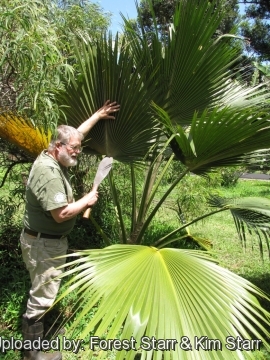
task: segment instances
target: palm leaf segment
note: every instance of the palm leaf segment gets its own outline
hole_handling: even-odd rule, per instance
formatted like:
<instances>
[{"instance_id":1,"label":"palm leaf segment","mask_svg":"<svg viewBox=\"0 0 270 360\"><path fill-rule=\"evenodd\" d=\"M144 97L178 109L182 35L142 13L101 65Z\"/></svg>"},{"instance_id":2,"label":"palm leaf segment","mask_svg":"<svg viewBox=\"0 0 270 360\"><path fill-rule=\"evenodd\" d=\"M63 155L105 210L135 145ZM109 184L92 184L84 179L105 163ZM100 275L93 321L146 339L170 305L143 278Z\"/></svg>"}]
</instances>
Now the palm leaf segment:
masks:
<instances>
[{"instance_id":1,"label":"palm leaf segment","mask_svg":"<svg viewBox=\"0 0 270 360\"><path fill-rule=\"evenodd\" d=\"M51 136L51 132L49 129L46 133L42 128L35 127L31 122L20 115L13 112L0 112L0 137L5 139L25 151L34 158L39 155L42 150L48 147L50 140Z\"/></svg>"},{"instance_id":2,"label":"palm leaf segment","mask_svg":"<svg viewBox=\"0 0 270 360\"><path fill-rule=\"evenodd\" d=\"M77 127L103 105L107 99L116 100L121 106L120 112L116 114L116 120L100 120L90 132L85 142L85 151L110 156L118 160L129 161L144 157L155 141L159 133L154 118L149 114L152 95L150 89L146 90L143 81L143 77L132 73L134 62L128 45L123 41L120 46L117 37L114 42L110 34L108 40L105 34L104 38L99 40L95 46L89 41L79 43L77 51L78 70L66 92L59 96L68 124Z\"/></svg>"},{"instance_id":3,"label":"palm leaf segment","mask_svg":"<svg viewBox=\"0 0 270 360\"><path fill-rule=\"evenodd\" d=\"M236 199L224 199L220 197L216 196L212 196L209 200L209 204L214 207L221 208L225 208L230 210L234 219L239 236L244 246L246 245L246 227L250 233L254 231L258 237L261 256L263 256L263 246L262 235L265 240L267 245L268 251L268 255L270 258L270 248L269 244L270 232L270 200L265 198L255 198L251 197Z\"/></svg>"},{"instance_id":4,"label":"palm leaf segment","mask_svg":"<svg viewBox=\"0 0 270 360\"><path fill-rule=\"evenodd\" d=\"M263 296L260 290L246 280L213 263L205 252L163 248L159 250L155 248L138 245L114 245L101 250L89 250L78 252L80 258L68 264L78 264L76 268L64 274L77 273L68 285L68 290L62 296L75 290L81 294L78 303L83 310L71 326L70 331L75 331L78 324L96 303L99 303L97 311L84 330L82 337L89 336L89 332L99 324L95 332L95 336L110 339L115 339L121 330L121 339L129 339L133 336L136 341L136 350L140 347L142 337L161 339L177 339L175 350L165 351L161 347L154 351L148 351L144 348L142 352L142 359L161 359L162 353L165 359L243 359L254 358L251 351L228 351L225 346L227 336L247 338L262 338L261 333L268 334L263 325L267 323L268 313L260 309L255 296ZM199 351L194 347L195 336L206 336L210 339L219 339L223 351ZM134 359L134 351L123 352L117 352L116 359ZM192 351L186 351L180 348L181 338L183 342L187 337L190 341Z\"/></svg>"},{"instance_id":5,"label":"palm leaf segment","mask_svg":"<svg viewBox=\"0 0 270 360\"><path fill-rule=\"evenodd\" d=\"M188 129L184 129L180 126L173 126L171 120L166 112L160 108L154 106L159 117L159 121L162 122L166 129L167 136L170 136L170 144L178 159L184 163L193 173L202 174L214 168L222 166L230 166L239 164L248 163L248 152L253 161L260 157L260 153L250 153L256 150L269 146L270 126L269 121L265 119L265 114L260 114L256 111L247 108L241 112L236 111L232 108L218 109L203 112L200 116L194 114L191 125Z\"/></svg>"}]
</instances>

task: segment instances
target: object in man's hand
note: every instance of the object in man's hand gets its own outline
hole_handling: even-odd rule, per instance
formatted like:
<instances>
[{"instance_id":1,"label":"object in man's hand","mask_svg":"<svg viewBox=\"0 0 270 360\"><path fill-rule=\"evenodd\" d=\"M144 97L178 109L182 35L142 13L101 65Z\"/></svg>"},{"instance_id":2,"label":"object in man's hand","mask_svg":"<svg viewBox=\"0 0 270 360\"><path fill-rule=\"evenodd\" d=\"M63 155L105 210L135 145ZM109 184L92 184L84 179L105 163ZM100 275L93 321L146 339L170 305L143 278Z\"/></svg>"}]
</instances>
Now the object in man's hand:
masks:
<instances>
[{"instance_id":1,"label":"object in man's hand","mask_svg":"<svg viewBox=\"0 0 270 360\"><path fill-rule=\"evenodd\" d=\"M108 174L111 169L112 165L113 159L112 157L106 157L104 158L103 158L98 167L97 172L95 176L92 190L97 190L98 188L98 187L102 181ZM85 218L89 218L91 211L91 207L90 207L84 212L83 217Z\"/></svg>"}]
</instances>

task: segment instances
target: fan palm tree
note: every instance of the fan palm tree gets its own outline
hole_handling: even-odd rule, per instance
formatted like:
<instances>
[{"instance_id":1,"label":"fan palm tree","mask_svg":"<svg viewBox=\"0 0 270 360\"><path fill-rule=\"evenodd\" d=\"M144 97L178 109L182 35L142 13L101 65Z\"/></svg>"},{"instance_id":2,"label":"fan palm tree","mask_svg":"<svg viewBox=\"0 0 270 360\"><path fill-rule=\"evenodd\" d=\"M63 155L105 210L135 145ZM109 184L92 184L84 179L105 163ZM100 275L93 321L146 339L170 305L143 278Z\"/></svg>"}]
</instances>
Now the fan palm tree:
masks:
<instances>
[{"instance_id":1,"label":"fan palm tree","mask_svg":"<svg viewBox=\"0 0 270 360\"><path fill-rule=\"evenodd\" d=\"M122 105L115 121L100 121L91 131L86 141L85 150L90 153L112 156L117 160L130 164L132 195L132 216L130 229L125 223L117 193L117 179L111 172L109 179L121 232L119 244L110 246L110 238L103 236L108 245L105 249L80 251L70 256L80 256L68 265L77 265L62 276L73 275L68 288L59 299L76 290L79 295L77 304L81 310L69 331L74 331L79 322L95 305L99 304L94 316L80 336L85 337L94 329L95 336L113 340L121 331L121 339L133 339L135 346L128 351L117 351L116 359L132 359L140 347L143 359L222 359L235 359L254 358L254 353L239 347L233 351L225 346L227 337L235 339L259 339L269 348L267 341L270 314L260 307L257 297L265 296L258 288L242 278L217 265L206 252L181 250L167 247L169 243L186 236L188 223L159 239L154 246L147 246L146 230L157 211L170 193L183 177L190 172L204 176L216 167L242 164L259 149L267 148L269 141L269 95L263 87L250 88L240 82L234 71L233 64L237 57L237 48L232 46L236 38L233 34L219 38L213 37L222 17L222 12L217 2L210 2L202 0L181 1L176 10L166 42L160 40L158 32L147 36L127 31L121 42L106 35L94 46L87 39L83 39L77 52L77 72L70 84L60 98L67 121L70 125L77 126L107 99L116 100ZM239 233L243 235L244 225L264 235L267 245L269 236L270 204L266 199L246 199L233 202L213 197L210 202L216 209L207 216L219 211L232 211ZM152 202L167 167L175 159L183 163L185 168L153 207ZM142 194L137 194L134 165L144 160L149 165ZM219 339L219 346L211 351L199 351L194 339L203 337L210 340ZM156 343L157 348L144 346L141 339L175 339L177 346L173 349L167 349L162 342ZM156 170L165 161L164 169L161 173Z\"/></svg>"}]
</instances>

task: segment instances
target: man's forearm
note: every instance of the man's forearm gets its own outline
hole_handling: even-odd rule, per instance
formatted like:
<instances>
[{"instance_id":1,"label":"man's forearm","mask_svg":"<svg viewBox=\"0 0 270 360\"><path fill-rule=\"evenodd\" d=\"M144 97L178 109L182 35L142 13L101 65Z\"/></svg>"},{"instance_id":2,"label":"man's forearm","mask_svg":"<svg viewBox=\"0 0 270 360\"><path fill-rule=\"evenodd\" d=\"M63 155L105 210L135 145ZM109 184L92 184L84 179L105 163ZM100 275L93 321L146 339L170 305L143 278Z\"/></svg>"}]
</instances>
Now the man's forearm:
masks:
<instances>
[{"instance_id":1,"label":"man's forearm","mask_svg":"<svg viewBox=\"0 0 270 360\"><path fill-rule=\"evenodd\" d=\"M94 205L96 203L97 199L97 192L93 192L86 195L82 198L77 201L57 209L51 210L51 214L54 219L57 223L61 223L65 221L69 220L73 218L90 206Z\"/></svg>"},{"instance_id":2,"label":"man's forearm","mask_svg":"<svg viewBox=\"0 0 270 360\"><path fill-rule=\"evenodd\" d=\"M88 119L81 124L77 129L77 130L81 132L84 136L85 137L95 124L101 119L115 119L115 116L111 115L111 113L118 112L120 108L120 104L119 106L116 102L110 102L110 100L107 100L103 106L98 110Z\"/></svg>"},{"instance_id":3,"label":"man's forearm","mask_svg":"<svg viewBox=\"0 0 270 360\"><path fill-rule=\"evenodd\" d=\"M88 133L98 121L99 119L99 118L98 114L95 113L88 119L80 125L77 129L80 132L86 137Z\"/></svg>"}]
</instances>

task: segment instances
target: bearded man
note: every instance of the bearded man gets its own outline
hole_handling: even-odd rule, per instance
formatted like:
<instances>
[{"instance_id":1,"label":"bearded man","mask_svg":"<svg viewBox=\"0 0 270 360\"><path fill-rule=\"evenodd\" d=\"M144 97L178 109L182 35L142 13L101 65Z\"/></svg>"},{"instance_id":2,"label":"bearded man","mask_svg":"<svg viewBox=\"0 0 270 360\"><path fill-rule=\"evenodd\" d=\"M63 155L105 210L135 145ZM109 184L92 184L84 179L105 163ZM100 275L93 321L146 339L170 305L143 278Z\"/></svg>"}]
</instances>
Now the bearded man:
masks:
<instances>
[{"instance_id":1,"label":"bearded man","mask_svg":"<svg viewBox=\"0 0 270 360\"><path fill-rule=\"evenodd\" d=\"M30 275L32 285L27 303L27 308L22 320L22 330L24 343L33 344L34 340L43 339L44 323L42 316L53 303L59 290L60 280L56 278L64 271L56 268L65 263L65 258L55 259L66 254L68 246L67 236L73 229L77 215L96 203L98 199L98 192L93 190L75 202L68 174L68 167L77 166L77 156L82 151L81 142L95 124L101 119L115 119L111 114L119 110L119 105L108 100L98 111L76 129L70 126L64 125L59 126L48 148L41 153L34 163L31 170L26 188L26 203L24 219L24 227L20 239L23 258ZM45 353L30 346L24 348L24 360L59 360L63 357L60 352Z\"/></svg>"}]
</instances>

